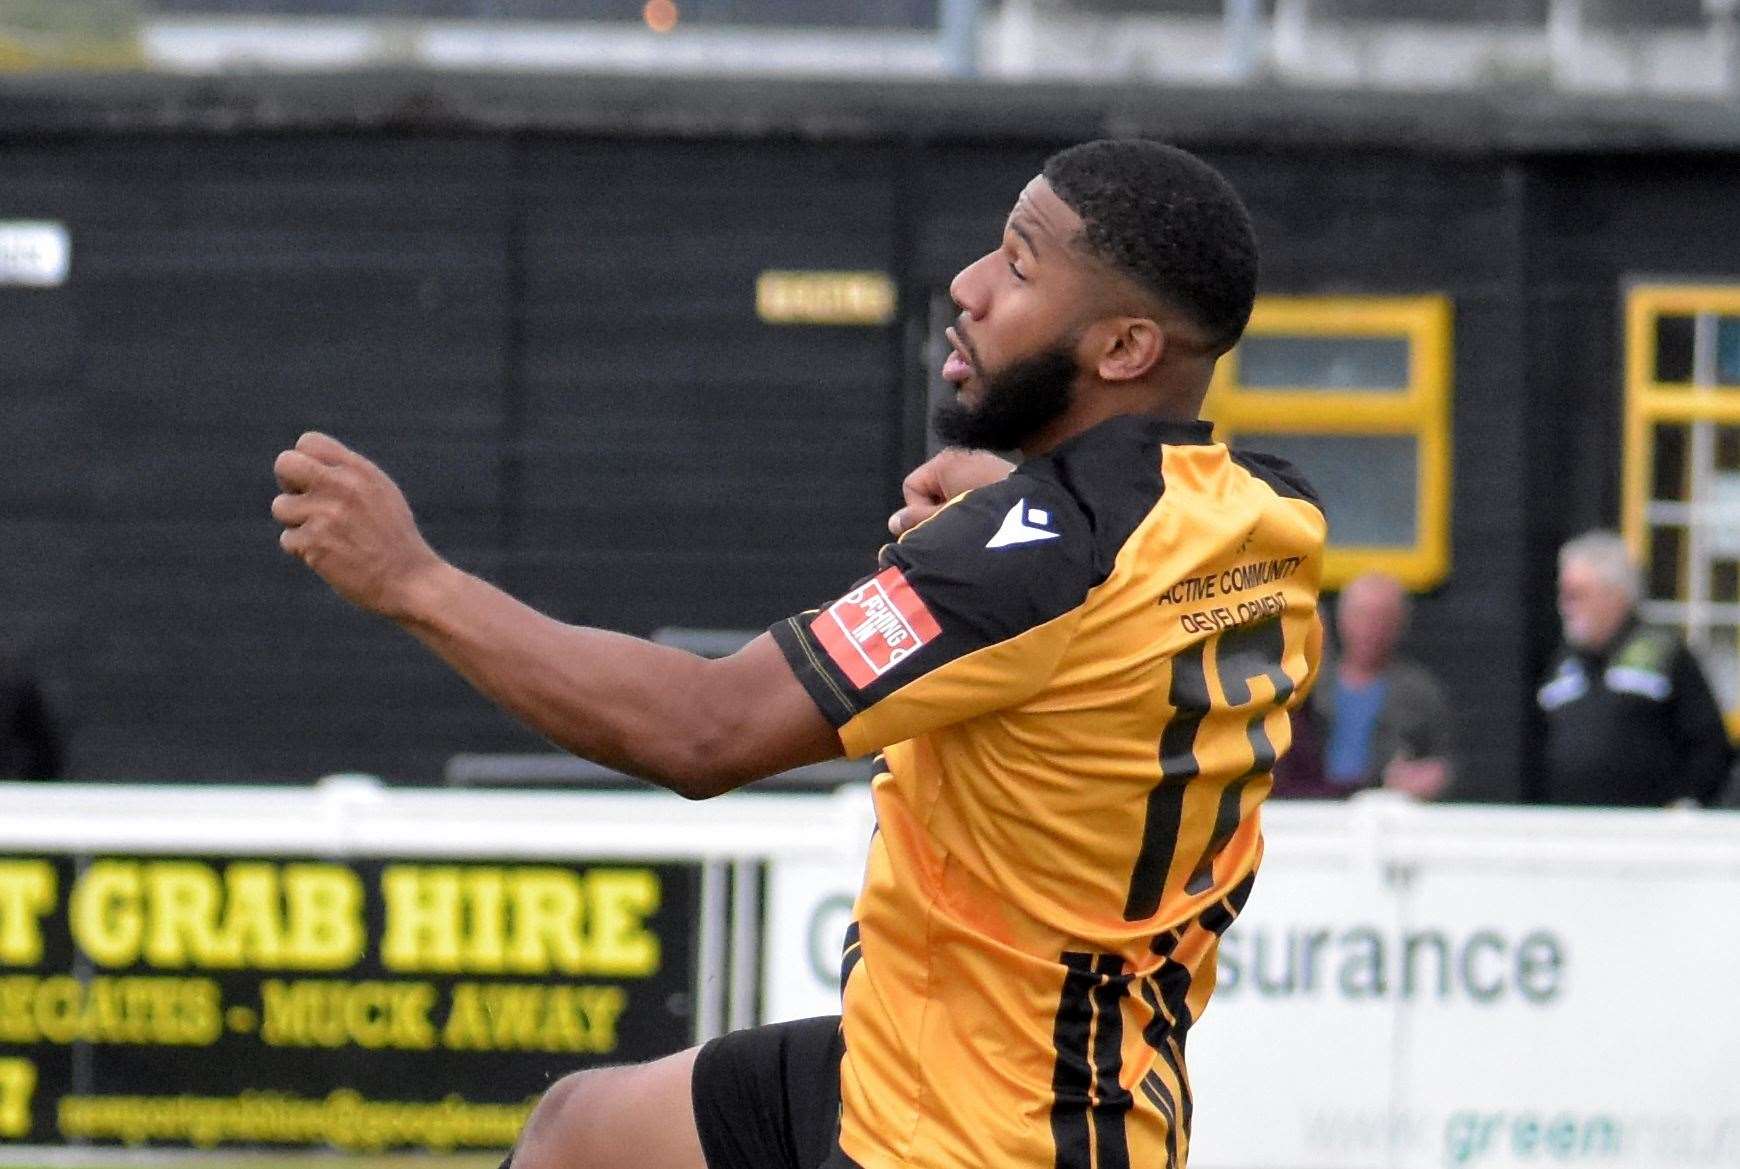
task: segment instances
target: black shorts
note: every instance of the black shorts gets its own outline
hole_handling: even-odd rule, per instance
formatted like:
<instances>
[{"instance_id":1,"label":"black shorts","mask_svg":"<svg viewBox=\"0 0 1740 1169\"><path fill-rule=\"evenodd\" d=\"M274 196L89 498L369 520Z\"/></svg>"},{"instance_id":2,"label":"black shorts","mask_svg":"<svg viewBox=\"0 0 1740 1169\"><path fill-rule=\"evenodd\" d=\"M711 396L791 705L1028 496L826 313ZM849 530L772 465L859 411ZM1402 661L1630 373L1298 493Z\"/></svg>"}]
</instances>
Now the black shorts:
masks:
<instances>
[{"instance_id":1,"label":"black shorts","mask_svg":"<svg viewBox=\"0 0 1740 1169\"><path fill-rule=\"evenodd\" d=\"M740 1030L714 1039L702 1048L693 1067L691 1101L708 1169L859 1169L838 1147L840 1107L839 1069L844 1047L838 1015Z\"/></svg>"}]
</instances>

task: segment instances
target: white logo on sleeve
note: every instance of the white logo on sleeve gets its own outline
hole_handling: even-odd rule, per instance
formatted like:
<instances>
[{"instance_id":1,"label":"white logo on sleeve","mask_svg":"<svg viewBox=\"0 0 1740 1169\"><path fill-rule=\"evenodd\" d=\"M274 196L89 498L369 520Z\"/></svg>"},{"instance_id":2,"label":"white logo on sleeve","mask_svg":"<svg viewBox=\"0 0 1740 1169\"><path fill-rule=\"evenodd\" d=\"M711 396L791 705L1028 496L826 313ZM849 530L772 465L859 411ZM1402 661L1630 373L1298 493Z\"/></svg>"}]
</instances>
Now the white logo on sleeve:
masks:
<instances>
[{"instance_id":1,"label":"white logo on sleeve","mask_svg":"<svg viewBox=\"0 0 1740 1169\"><path fill-rule=\"evenodd\" d=\"M1021 499L1005 516L998 530L985 547L992 549L1059 538L1060 533L1048 529L1050 517L1048 512L1040 508L1028 508L1025 499Z\"/></svg>"}]
</instances>

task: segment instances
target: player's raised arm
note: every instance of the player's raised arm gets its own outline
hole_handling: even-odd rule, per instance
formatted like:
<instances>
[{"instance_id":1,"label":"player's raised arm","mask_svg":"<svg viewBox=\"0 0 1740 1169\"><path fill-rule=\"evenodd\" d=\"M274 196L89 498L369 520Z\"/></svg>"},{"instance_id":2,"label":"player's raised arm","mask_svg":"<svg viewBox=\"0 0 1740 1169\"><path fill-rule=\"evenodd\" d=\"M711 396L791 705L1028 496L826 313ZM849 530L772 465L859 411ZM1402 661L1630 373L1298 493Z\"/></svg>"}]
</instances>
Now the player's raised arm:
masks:
<instances>
[{"instance_id":1,"label":"player's raised arm","mask_svg":"<svg viewBox=\"0 0 1740 1169\"><path fill-rule=\"evenodd\" d=\"M284 528L279 542L353 604L393 620L425 643L477 689L557 745L584 758L652 780L691 799L721 794L751 780L841 754L841 742L766 634L732 657L712 661L625 635L560 623L444 561L425 543L399 486L376 465L331 437L310 432L277 458L274 469L282 490L271 509Z\"/></svg>"}]
</instances>

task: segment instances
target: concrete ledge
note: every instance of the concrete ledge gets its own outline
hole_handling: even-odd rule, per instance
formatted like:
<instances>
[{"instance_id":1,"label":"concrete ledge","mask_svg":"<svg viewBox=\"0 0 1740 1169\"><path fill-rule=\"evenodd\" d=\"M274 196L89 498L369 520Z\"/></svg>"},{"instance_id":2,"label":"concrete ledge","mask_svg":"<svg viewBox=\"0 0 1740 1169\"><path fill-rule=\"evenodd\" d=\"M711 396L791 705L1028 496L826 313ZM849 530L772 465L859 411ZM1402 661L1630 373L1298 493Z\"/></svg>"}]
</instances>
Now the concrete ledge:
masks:
<instances>
[{"instance_id":1,"label":"concrete ledge","mask_svg":"<svg viewBox=\"0 0 1740 1169\"><path fill-rule=\"evenodd\" d=\"M1052 143L1101 135L1149 135L1207 148L1339 145L1436 153L1728 152L1740 147L1740 106L1717 102L1500 92L1466 95L1397 94L1259 86L1242 89L935 81L824 81L793 79L356 71L318 74L212 76L40 74L0 77L0 138L152 133L233 134L259 132L500 133L504 132L675 137L771 137L946 144L982 141Z\"/></svg>"}]
</instances>

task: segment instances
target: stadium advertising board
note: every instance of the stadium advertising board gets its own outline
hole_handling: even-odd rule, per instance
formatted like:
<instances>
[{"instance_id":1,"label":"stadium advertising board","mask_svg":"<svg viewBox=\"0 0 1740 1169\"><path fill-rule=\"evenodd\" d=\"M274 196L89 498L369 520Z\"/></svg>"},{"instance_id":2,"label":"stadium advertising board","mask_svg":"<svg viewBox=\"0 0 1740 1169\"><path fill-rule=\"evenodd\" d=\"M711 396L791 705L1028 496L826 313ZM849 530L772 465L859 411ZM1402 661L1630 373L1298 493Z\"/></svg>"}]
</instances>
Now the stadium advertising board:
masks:
<instances>
[{"instance_id":1,"label":"stadium advertising board","mask_svg":"<svg viewBox=\"0 0 1740 1169\"><path fill-rule=\"evenodd\" d=\"M512 1143L536 1096L554 1077L578 1068L663 1055L694 1042L700 864L624 861L383 858L40 853L0 855L0 1138L15 1143L95 1142L331 1146L352 1150L504 1148Z\"/></svg>"},{"instance_id":2,"label":"stadium advertising board","mask_svg":"<svg viewBox=\"0 0 1740 1169\"><path fill-rule=\"evenodd\" d=\"M1420 807L1377 798L1348 805L1274 805L1265 810L1267 857L1248 908L1223 941L1215 998L1188 1045L1196 1111L1190 1161L1195 1169L1448 1169L1582 1164L1615 1167L1740 1165L1740 1097L1734 1090L1740 1040L1733 976L1740 962L1740 816L1720 813L1613 813ZM764 1001L769 1020L838 1012L838 952L863 863L861 851L829 865L811 856L774 864L770 878Z\"/></svg>"}]
</instances>

